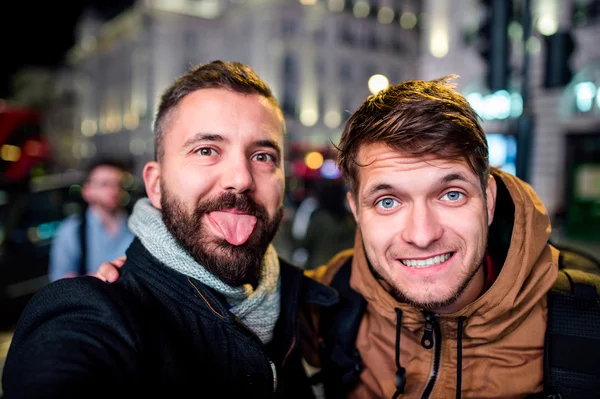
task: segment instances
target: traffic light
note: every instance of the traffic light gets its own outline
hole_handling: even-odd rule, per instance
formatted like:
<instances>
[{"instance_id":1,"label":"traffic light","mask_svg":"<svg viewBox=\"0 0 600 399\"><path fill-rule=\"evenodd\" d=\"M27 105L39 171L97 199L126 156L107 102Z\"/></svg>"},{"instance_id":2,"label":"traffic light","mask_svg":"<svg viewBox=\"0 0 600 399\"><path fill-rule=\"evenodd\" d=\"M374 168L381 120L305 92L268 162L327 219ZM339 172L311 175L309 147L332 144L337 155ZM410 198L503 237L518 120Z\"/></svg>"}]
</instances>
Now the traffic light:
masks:
<instances>
[{"instance_id":1,"label":"traffic light","mask_svg":"<svg viewBox=\"0 0 600 399\"><path fill-rule=\"evenodd\" d=\"M544 88L562 87L566 85L571 81L573 74L569 62L571 56L575 49L575 42L569 30L564 31L559 31L552 35L545 37L546 50L545 63L545 71Z\"/></svg>"},{"instance_id":2,"label":"traffic light","mask_svg":"<svg viewBox=\"0 0 600 399\"><path fill-rule=\"evenodd\" d=\"M509 71L509 51L508 26L511 10L511 1L505 0L483 0L483 19L478 32L479 52L486 63L487 70L486 75L486 82L491 92L506 89Z\"/></svg>"}]
</instances>

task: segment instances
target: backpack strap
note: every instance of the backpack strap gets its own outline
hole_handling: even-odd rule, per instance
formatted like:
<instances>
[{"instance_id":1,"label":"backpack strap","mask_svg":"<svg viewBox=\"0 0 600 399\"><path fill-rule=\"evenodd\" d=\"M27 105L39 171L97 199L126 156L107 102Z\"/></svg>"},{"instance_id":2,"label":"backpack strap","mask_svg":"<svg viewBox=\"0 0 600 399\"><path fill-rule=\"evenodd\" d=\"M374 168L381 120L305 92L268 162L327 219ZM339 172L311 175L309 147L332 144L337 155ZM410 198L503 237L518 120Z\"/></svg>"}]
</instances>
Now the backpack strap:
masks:
<instances>
[{"instance_id":1,"label":"backpack strap","mask_svg":"<svg viewBox=\"0 0 600 399\"><path fill-rule=\"evenodd\" d=\"M352 257L349 258L333 277L330 286L339 293L339 303L323 311L320 318L320 350L323 363L319 378L323 383L325 391L325 397L330 398L346 397L345 393L349 391L356 382L362 369L361 359L355 344L359 328L367 303L364 297L350 287L350 281Z\"/></svg>"},{"instance_id":2,"label":"backpack strap","mask_svg":"<svg viewBox=\"0 0 600 399\"><path fill-rule=\"evenodd\" d=\"M570 287L570 291L561 290L554 288L548 293L548 322L545 339L544 358L545 392L548 398L558 399L583 398L597 398L600 391L600 304L595 285L585 282L581 282L573 278L577 273L570 274L565 270L559 270L559 275L563 274L568 280Z\"/></svg>"},{"instance_id":3,"label":"backpack strap","mask_svg":"<svg viewBox=\"0 0 600 399\"><path fill-rule=\"evenodd\" d=\"M81 215L80 222L78 230L78 237L80 248L80 259L78 271L78 275L87 275L87 270L86 266L87 262L87 209L84 209Z\"/></svg>"},{"instance_id":4,"label":"backpack strap","mask_svg":"<svg viewBox=\"0 0 600 399\"><path fill-rule=\"evenodd\" d=\"M559 269L566 269L564 268L586 271L584 272L595 274L600 274L600 259L598 259L592 254L578 248L571 246L567 246L563 244L558 244L548 240L548 243L560 251L558 263Z\"/></svg>"}]
</instances>

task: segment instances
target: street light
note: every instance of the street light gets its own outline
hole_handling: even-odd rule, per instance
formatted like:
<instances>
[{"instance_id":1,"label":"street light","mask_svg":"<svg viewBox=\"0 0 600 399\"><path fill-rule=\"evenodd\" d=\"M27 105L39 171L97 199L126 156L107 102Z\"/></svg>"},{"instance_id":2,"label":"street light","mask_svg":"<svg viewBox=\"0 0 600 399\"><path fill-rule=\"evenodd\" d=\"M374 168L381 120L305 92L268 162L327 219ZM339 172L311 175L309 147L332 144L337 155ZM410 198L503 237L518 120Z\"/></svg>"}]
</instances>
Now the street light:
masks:
<instances>
[{"instance_id":1,"label":"street light","mask_svg":"<svg viewBox=\"0 0 600 399\"><path fill-rule=\"evenodd\" d=\"M368 81L368 87L370 91L372 94L376 94L380 91L388 87L389 85L389 81L387 77L381 74L376 74L372 76L371 76Z\"/></svg>"}]
</instances>

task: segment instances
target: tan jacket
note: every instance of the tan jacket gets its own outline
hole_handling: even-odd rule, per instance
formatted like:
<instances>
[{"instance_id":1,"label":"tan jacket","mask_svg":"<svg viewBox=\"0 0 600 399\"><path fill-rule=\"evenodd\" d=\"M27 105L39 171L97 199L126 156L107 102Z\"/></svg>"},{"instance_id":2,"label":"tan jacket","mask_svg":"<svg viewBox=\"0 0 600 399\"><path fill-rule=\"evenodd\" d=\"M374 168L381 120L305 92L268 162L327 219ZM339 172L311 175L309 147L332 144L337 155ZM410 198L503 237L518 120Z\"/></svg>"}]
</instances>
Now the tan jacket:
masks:
<instances>
[{"instance_id":1,"label":"tan jacket","mask_svg":"<svg viewBox=\"0 0 600 399\"><path fill-rule=\"evenodd\" d=\"M543 390L543 352L547 315L546 294L557 278L558 251L547 244L550 233L550 222L545 208L530 186L511 175L494 170L495 177L504 182L515 206L514 223L510 245L505 262L495 282L487 292L457 313L438 316L441 341L426 350L421 343L425 327L425 316L421 310L395 300L378 282L369 270L363 250L360 230L356 235L355 249L339 254L329 265L314 272L314 277L328 284L334 273L348 257L353 255L351 287L365 297L368 305L358 333L357 344L364 366L359 383L350 396L354 398L392 398L396 390L394 379L397 368L395 362L396 324L401 323L400 346L400 363L406 370L406 382L404 394L399 398L422 398L428 384L433 386L428 398L455 398L458 384L458 330L459 318L464 317L462 324L462 372L460 378L461 398L519 398ZM437 375L432 377L436 361L440 362ZM401 320L397 320L396 307L402 310ZM440 358L435 359L437 345ZM495 218L504 216L496 214Z\"/></svg>"}]
</instances>

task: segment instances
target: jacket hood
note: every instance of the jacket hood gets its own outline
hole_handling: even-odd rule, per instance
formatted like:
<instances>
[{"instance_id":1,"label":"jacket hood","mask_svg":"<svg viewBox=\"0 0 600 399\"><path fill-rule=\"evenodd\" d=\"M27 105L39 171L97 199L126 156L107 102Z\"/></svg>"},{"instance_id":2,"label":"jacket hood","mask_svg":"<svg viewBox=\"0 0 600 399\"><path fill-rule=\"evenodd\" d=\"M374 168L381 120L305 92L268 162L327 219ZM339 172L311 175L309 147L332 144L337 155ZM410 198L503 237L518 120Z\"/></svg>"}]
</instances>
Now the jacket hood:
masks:
<instances>
[{"instance_id":1,"label":"jacket hood","mask_svg":"<svg viewBox=\"0 0 600 399\"><path fill-rule=\"evenodd\" d=\"M490 288L477 299L456 313L441 315L441 319L455 319L461 316L466 317L465 328L465 335L494 340L510 332L515 325L519 325L546 294L556 280L558 269L558 252L547 245L551 230L549 217L543 204L530 186L516 177L492 167L498 188L494 220L489 229L488 242L488 252L495 262L502 265L496 280ZM424 318L421 310L399 302L385 290L373 275L365 255L360 229L357 229L351 279L351 287L363 295L375 312L388 319L395 321L396 317L394 309L400 307L404 313L403 320L416 322ZM483 327L486 331L477 331Z\"/></svg>"}]
</instances>

